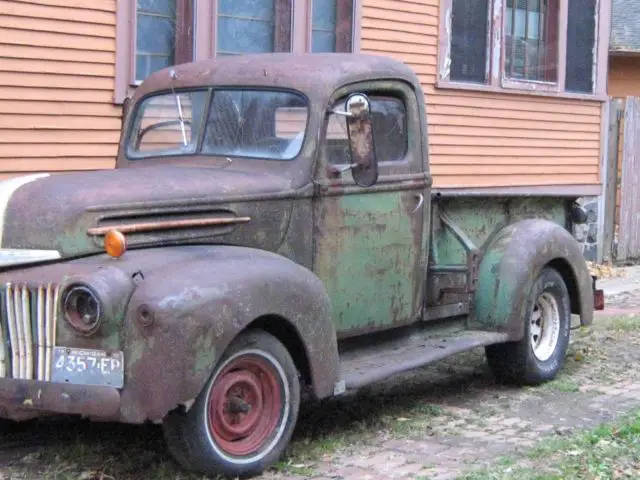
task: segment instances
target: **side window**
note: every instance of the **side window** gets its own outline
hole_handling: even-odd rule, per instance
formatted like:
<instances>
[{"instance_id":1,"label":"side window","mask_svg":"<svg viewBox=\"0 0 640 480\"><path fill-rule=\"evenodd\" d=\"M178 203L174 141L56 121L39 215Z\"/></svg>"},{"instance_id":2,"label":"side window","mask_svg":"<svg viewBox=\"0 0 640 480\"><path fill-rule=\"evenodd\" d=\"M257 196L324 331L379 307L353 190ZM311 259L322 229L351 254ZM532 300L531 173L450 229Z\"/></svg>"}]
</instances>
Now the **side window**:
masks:
<instances>
[{"instance_id":1,"label":"side window","mask_svg":"<svg viewBox=\"0 0 640 480\"><path fill-rule=\"evenodd\" d=\"M408 147L407 122L406 108L403 101L399 98L387 96L369 96L371 107L373 131L377 157L379 162L391 162L400 161L405 158ZM330 164L350 164L350 155L345 116L331 114L328 119L326 142L326 155ZM333 104L333 109L344 110L344 98Z\"/></svg>"}]
</instances>

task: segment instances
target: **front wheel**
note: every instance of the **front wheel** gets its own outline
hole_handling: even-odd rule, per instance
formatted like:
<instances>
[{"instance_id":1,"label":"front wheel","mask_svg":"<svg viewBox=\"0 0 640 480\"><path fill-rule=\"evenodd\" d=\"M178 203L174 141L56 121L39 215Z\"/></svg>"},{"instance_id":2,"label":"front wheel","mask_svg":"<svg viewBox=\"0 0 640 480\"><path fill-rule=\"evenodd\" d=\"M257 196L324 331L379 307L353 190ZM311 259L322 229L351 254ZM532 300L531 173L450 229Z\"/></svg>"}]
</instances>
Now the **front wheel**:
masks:
<instances>
[{"instance_id":1,"label":"front wheel","mask_svg":"<svg viewBox=\"0 0 640 480\"><path fill-rule=\"evenodd\" d=\"M164 422L165 439L172 456L186 469L199 471L208 475L223 475L229 477L246 477L260 473L277 462L290 440L297 418L300 400L300 386L295 365L287 349L273 336L263 331L255 330L243 333L234 340L223 356L207 384L190 410L172 412Z\"/></svg>"},{"instance_id":2,"label":"front wheel","mask_svg":"<svg viewBox=\"0 0 640 480\"><path fill-rule=\"evenodd\" d=\"M488 363L496 378L503 383L535 385L554 379L563 366L569 342L571 319L570 300L568 290L560 274L554 269L547 267L542 270L534 283L530 298L525 321L524 336L520 341L488 346L485 350Z\"/></svg>"}]
</instances>

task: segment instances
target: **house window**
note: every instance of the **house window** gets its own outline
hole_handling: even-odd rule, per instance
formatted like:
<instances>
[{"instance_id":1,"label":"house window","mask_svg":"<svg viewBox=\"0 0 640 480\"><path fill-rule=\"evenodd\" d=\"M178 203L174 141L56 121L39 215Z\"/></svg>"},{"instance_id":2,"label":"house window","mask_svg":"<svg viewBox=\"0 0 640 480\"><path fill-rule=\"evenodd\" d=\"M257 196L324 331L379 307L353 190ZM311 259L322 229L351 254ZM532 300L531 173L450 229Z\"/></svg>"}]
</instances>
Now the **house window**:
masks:
<instances>
[{"instance_id":1,"label":"house window","mask_svg":"<svg viewBox=\"0 0 640 480\"><path fill-rule=\"evenodd\" d=\"M462 0L454 0L451 18L451 80L456 81L464 81L480 83L485 83L487 72L486 64L488 39L488 13L489 0L466 1Z\"/></svg>"},{"instance_id":2,"label":"house window","mask_svg":"<svg viewBox=\"0 0 640 480\"><path fill-rule=\"evenodd\" d=\"M440 87L500 90L505 89L514 92L521 90L528 92L553 94L592 94L605 92L606 85L596 85L598 68L606 68L606 61L597 66L596 49L601 54L606 51L597 43L598 31L607 21L610 5L604 0L442 0L441 17L438 81Z\"/></svg>"},{"instance_id":3,"label":"house window","mask_svg":"<svg viewBox=\"0 0 640 480\"><path fill-rule=\"evenodd\" d=\"M116 66L114 103L122 104L125 98L132 94L136 86L157 70L173 65L218 56L270 52L350 52L354 50L354 39L358 34L359 23L354 13L361 0L116 0Z\"/></svg>"},{"instance_id":4,"label":"house window","mask_svg":"<svg viewBox=\"0 0 640 480\"><path fill-rule=\"evenodd\" d=\"M595 23L597 0L569 0L568 9L567 40L567 52L565 85L566 91L579 92L592 92L594 88L593 74L594 58L594 50L596 27Z\"/></svg>"},{"instance_id":5,"label":"house window","mask_svg":"<svg viewBox=\"0 0 640 480\"><path fill-rule=\"evenodd\" d=\"M291 0L218 0L216 33L217 41L216 55L234 55L248 53L281 52L287 52L291 50L291 39L292 9Z\"/></svg>"},{"instance_id":6,"label":"house window","mask_svg":"<svg viewBox=\"0 0 640 480\"><path fill-rule=\"evenodd\" d=\"M505 70L504 75L509 78L533 81L557 82L558 23L558 0L507 0L504 20Z\"/></svg>"},{"instance_id":7,"label":"house window","mask_svg":"<svg viewBox=\"0 0 640 480\"><path fill-rule=\"evenodd\" d=\"M135 82L141 82L153 72L174 64L190 61L192 53L192 29L191 0L136 0L136 22L134 78Z\"/></svg>"},{"instance_id":8,"label":"house window","mask_svg":"<svg viewBox=\"0 0 640 480\"><path fill-rule=\"evenodd\" d=\"M312 24L311 47L311 52L350 52L352 48L353 4L353 0L312 0Z\"/></svg>"}]
</instances>

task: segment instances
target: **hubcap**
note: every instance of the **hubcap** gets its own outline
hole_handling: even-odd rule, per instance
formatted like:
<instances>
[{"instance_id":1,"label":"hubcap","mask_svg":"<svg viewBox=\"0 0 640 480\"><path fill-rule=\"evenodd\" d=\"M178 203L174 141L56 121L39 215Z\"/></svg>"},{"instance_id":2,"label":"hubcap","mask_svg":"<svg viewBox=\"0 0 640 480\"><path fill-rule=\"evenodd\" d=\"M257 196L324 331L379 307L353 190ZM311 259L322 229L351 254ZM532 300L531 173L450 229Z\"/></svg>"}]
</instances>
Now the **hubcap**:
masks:
<instances>
[{"instance_id":1,"label":"hubcap","mask_svg":"<svg viewBox=\"0 0 640 480\"><path fill-rule=\"evenodd\" d=\"M556 299L550 293L542 293L536 301L530 320L530 327L531 343L534 354L539 361L546 361L553 355L559 339L560 333L560 313Z\"/></svg>"},{"instance_id":2,"label":"hubcap","mask_svg":"<svg viewBox=\"0 0 640 480\"><path fill-rule=\"evenodd\" d=\"M258 356L249 355L236 358L226 365L216 378L209 397L208 408L208 427L214 441L225 453L232 456L241 457L254 454L267 444L281 422L283 407L283 397L278 372L269 361Z\"/></svg>"}]
</instances>

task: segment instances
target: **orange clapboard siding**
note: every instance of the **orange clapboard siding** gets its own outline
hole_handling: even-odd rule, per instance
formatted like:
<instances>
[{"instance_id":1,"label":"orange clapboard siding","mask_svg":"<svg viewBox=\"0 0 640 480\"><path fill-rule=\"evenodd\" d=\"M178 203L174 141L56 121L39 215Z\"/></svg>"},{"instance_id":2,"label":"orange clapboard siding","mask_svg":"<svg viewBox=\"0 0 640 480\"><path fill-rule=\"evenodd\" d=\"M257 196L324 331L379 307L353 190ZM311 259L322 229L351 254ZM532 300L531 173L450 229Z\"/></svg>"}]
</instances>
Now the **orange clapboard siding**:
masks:
<instances>
[{"instance_id":1,"label":"orange clapboard siding","mask_svg":"<svg viewBox=\"0 0 640 480\"><path fill-rule=\"evenodd\" d=\"M59 62L85 62L89 61L93 64L105 64L113 67L114 59L114 54L111 52L105 52L71 49L49 47L43 48L37 46L0 44L0 57L16 59L45 60Z\"/></svg>"},{"instance_id":2,"label":"orange clapboard siding","mask_svg":"<svg viewBox=\"0 0 640 480\"><path fill-rule=\"evenodd\" d=\"M614 97L640 96L640 63L636 57L611 57L609 60L609 68L608 91L609 96Z\"/></svg>"},{"instance_id":3,"label":"orange clapboard siding","mask_svg":"<svg viewBox=\"0 0 640 480\"><path fill-rule=\"evenodd\" d=\"M474 126L432 125L428 128L430 133L436 139L443 137L453 137L460 144L466 141L473 142L475 137L482 139L486 139L494 144L495 140L490 139L498 136L501 140L514 139L518 141L522 141L522 135L519 130L507 129L496 129L491 126ZM527 139L556 139L569 141L580 140L599 142L600 138L599 131L556 131L550 124L546 130L532 130L528 132Z\"/></svg>"},{"instance_id":4,"label":"orange clapboard siding","mask_svg":"<svg viewBox=\"0 0 640 480\"><path fill-rule=\"evenodd\" d=\"M91 24L100 26L107 25L115 25L116 18L113 14L114 10L110 7L105 10L90 10L91 5L82 5L86 8L81 8L73 7L73 2L58 2L52 6L49 2L44 2L41 0L33 1L20 1L6 2L0 11L5 15L11 15L20 17L26 19L54 19L78 22L85 24ZM112 5L112 2L105 2L106 7ZM94 5L99 4L99 2L93 2Z\"/></svg>"},{"instance_id":5,"label":"orange clapboard siding","mask_svg":"<svg viewBox=\"0 0 640 480\"><path fill-rule=\"evenodd\" d=\"M461 91L436 88L439 9L439 0L363 0L361 50L366 53L387 55L403 61L412 67L419 76L424 89L429 131L430 157L435 187L482 187L520 185L599 184L601 103L597 102L501 93Z\"/></svg>"},{"instance_id":6,"label":"orange clapboard siding","mask_svg":"<svg viewBox=\"0 0 640 480\"><path fill-rule=\"evenodd\" d=\"M113 105L115 65L115 0L0 0L0 117L0 179L31 172L75 171L114 168L118 145L122 109Z\"/></svg>"}]
</instances>

